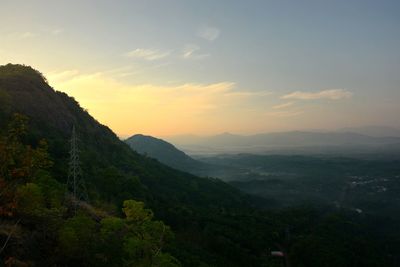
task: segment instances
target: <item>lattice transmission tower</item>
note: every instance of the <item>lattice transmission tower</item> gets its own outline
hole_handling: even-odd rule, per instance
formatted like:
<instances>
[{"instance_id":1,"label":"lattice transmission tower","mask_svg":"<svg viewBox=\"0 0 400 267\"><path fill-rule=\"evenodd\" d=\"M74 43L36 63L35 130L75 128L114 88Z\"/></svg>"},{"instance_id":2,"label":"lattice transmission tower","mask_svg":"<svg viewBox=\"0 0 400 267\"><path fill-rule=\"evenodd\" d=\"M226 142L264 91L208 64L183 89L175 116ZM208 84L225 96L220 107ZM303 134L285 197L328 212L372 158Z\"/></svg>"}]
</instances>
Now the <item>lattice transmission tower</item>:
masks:
<instances>
[{"instance_id":1,"label":"lattice transmission tower","mask_svg":"<svg viewBox=\"0 0 400 267\"><path fill-rule=\"evenodd\" d=\"M67 191L72 198L74 204L75 210L81 201L88 201L88 196L84 180L82 174L80 163L78 143L79 140L76 133L75 126L73 126L71 138L70 143L70 156L68 173L67 186Z\"/></svg>"}]
</instances>

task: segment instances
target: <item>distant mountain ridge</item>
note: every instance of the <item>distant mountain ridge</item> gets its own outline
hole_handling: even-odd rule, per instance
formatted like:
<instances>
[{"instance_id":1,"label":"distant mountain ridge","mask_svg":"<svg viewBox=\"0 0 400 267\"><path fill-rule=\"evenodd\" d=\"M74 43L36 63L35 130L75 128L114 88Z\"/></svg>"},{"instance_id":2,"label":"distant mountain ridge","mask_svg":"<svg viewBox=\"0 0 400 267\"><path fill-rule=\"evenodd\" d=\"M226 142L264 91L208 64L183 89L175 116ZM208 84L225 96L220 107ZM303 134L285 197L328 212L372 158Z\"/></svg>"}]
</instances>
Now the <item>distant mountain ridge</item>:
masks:
<instances>
[{"instance_id":1,"label":"distant mountain ridge","mask_svg":"<svg viewBox=\"0 0 400 267\"><path fill-rule=\"evenodd\" d=\"M318 149L322 151L339 150L363 150L367 149L372 150L378 148L380 149L391 145L398 146L400 143L400 137L375 137L353 132L317 132L295 131L289 132L267 133L246 136L227 133L213 136L185 138L182 142L179 137L171 137L167 139L169 141L190 154L213 152L217 153L239 153L244 152L249 153L254 152L259 153L273 151L301 150L305 152Z\"/></svg>"},{"instance_id":2,"label":"distant mountain ridge","mask_svg":"<svg viewBox=\"0 0 400 267\"><path fill-rule=\"evenodd\" d=\"M395 127L381 126L364 126L360 127L349 127L343 128L338 130L338 132L349 132L361 134L366 135L373 137L400 137L400 129L394 128Z\"/></svg>"}]
</instances>

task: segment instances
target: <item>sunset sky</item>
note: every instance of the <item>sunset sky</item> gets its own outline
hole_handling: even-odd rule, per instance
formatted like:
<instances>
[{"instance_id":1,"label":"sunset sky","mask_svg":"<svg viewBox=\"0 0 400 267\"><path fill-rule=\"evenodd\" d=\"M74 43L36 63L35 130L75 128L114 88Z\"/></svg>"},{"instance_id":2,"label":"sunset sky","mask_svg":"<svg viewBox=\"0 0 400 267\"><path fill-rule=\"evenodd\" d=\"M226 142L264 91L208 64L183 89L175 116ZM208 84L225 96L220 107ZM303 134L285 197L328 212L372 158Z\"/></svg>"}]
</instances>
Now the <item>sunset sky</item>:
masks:
<instances>
[{"instance_id":1,"label":"sunset sky","mask_svg":"<svg viewBox=\"0 0 400 267\"><path fill-rule=\"evenodd\" d=\"M190 133L204 135L228 132L244 134L299 129L330 129L353 126L373 125L400 126L400 1L339 0L333 1L316 0L236 1L198 0L88 1L0 0L0 64L15 63L30 65L45 74L51 86L72 96L98 120L122 136L138 133L160 136Z\"/></svg>"}]
</instances>

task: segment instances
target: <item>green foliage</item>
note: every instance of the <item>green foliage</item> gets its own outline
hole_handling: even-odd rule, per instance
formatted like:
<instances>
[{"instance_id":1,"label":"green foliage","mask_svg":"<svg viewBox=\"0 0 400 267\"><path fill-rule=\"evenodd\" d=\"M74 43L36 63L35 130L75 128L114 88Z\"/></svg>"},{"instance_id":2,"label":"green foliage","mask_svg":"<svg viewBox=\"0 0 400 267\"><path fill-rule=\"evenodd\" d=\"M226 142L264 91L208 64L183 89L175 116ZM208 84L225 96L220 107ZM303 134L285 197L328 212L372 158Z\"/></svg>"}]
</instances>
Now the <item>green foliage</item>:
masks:
<instances>
[{"instance_id":1,"label":"green foliage","mask_svg":"<svg viewBox=\"0 0 400 267\"><path fill-rule=\"evenodd\" d=\"M97 172L95 180L97 188L101 193L103 199L109 201L109 202L120 203L126 199L132 198L137 191L140 186L140 181L137 176L127 174L122 172L113 166L101 169Z\"/></svg>"},{"instance_id":2,"label":"green foliage","mask_svg":"<svg viewBox=\"0 0 400 267\"><path fill-rule=\"evenodd\" d=\"M96 222L91 219L91 218L84 214L79 214L67 220L63 225L59 231L59 247L62 255L69 261L74 261L82 262L87 266L90 262L90 258L93 256L92 253L94 245L96 230Z\"/></svg>"},{"instance_id":3,"label":"green foliage","mask_svg":"<svg viewBox=\"0 0 400 267\"><path fill-rule=\"evenodd\" d=\"M47 81L43 74L29 66L16 64L9 64L1 66L0 67L0 76L1 78L5 78L16 75L20 78L28 78L34 81L39 81L43 83L47 82Z\"/></svg>"},{"instance_id":4,"label":"green foliage","mask_svg":"<svg viewBox=\"0 0 400 267\"><path fill-rule=\"evenodd\" d=\"M135 223L140 223L148 221L152 219L153 218L153 214L151 210L147 209L144 208L144 204L145 203L132 200L125 200L123 204L123 210L126 216L127 220L132 222Z\"/></svg>"},{"instance_id":5,"label":"green foliage","mask_svg":"<svg viewBox=\"0 0 400 267\"><path fill-rule=\"evenodd\" d=\"M156 267L174 267L181 266L180 262L175 258L169 254L167 253L160 253L156 255L153 260L152 265Z\"/></svg>"},{"instance_id":6,"label":"green foliage","mask_svg":"<svg viewBox=\"0 0 400 267\"><path fill-rule=\"evenodd\" d=\"M180 266L180 262L170 255L162 253L161 249L165 243L172 238L172 231L160 221L152 221L153 214L151 210L144 208L144 203L132 200L124 200L123 210L126 216L123 227L122 225L122 221L114 219L102 222L103 227L107 226L108 227L101 231L109 233L111 228L112 229L120 232L122 228L124 229L124 240L122 246L122 250L125 256L123 260L123 266Z\"/></svg>"},{"instance_id":7,"label":"green foliage","mask_svg":"<svg viewBox=\"0 0 400 267\"><path fill-rule=\"evenodd\" d=\"M16 194L15 190L20 186L27 182L32 182L38 178L52 166L52 162L49 158L47 151L47 145L45 141L40 141L37 147L33 148L29 145L24 144L23 141L27 133L26 125L27 123L27 117L20 114L14 114L7 127L7 131L0 136L0 193L0 215L5 214L12 215L15 208L15 202L14 195ZM19 194L29 198L29 196L37 199L40 193L39 189L35 188L36 184L29 184L29 187L21 188ZM29 200L25 201L21 197L20 201L24 201L29 205ZM30 210L26 208L25 212Z\"/></svg>"},{"instance_id":8,"label":"green foliage","mask_svg":"<svg viewBox=\"0 0 400 267\"><path fill-rule=\"evenodd\" d=\"M18 208L18 211L23 214L32 215L38 215L42 213L45 207L44 197L42 193L41 188L37 185L33 183L28 183L18 188L16 196Z\"/></svg>"},{"instance_id":9,"label":"green foliage","mask_svg":"<svg viewBox=\"0 0 400 267\"><path fill-rule=\"evenodd\" d=\"M66 189L65 185L60 184L58 181L51 177L49 173L45 171L42 171L37 173L37 177L35 181L41 188L42 193L45 199L45 204L47 208L59 209L63 209L63 203Z\"/></svg>"},{"instance_id":10,"label":"green foliage","mask_svg":"<svg viewBox=\"0 0 400 267\"><path fill-rule=\"evenodd\" d=\"M6 128L4 127L6 126L5 124L7 116L8 116L11 111L11 100L9 95L6 91L1 88L0 89L0 129Z\"/></svg>"},{"instance_id":11,"label":"green foliage","mask_svg":"<svg viewBox=\"0 0 400 267\"><path fill-rule=\"evenodd\" d=\"M48 155L46 142L40 141L34 149L23 143L23 137L27 132L25 125L27 120L23 116L15 115L6 135L0 135L1 153L3 161L1 163L2 175L8 179L1 178L2 192L1 199L3 203L1 216L7 215L9 220L19 219L17 224L22 223L21 231L26 234L15 236L5 252L7 262L21 262L19 258L29 259L41 266L65 265L70 266L180 266L179 262L173 257L162 252L162 247L172 236L171 230L160 221L152 221L153 213L150 209L144 209L144 203L132 200L124 201L123 210L127 218L112 217L103 212L98 212L88 204L82 203L77 214L71 217L71 213L66 205L65 192L65 186L56 181L48 170L53 165ZM99 213L103 218L99 223L96 219ZM0 226L0 237L3 230ZM22 245L24 249L16 249Z\"/></svg>"},{"instance_id":12,"label":"green foliage","mask_svg":"<svg viewBox=\"0 0 400 267\"><path fill-rule=\"evenodd\" d=\"M13 180L28 179L29 177L31 166L30 162L31 160L31 148L25 145L21 142L26 133L26 122L27 118L20 114L14 114L14 115L7 128L8 130L6 135L2 136L1 140L0 145L2 149L0 150L1 156L0 167L0 177L6 180Z\"/></svg>"}]
</instances>

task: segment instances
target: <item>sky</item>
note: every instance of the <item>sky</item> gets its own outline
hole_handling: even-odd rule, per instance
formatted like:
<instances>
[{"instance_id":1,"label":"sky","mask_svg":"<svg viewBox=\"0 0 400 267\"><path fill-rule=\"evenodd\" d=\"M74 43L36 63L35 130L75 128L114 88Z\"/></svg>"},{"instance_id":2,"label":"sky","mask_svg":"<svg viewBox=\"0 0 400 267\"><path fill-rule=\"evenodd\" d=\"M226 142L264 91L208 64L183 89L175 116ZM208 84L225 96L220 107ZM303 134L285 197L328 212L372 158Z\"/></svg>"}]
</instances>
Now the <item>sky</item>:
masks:
<instances>
[{"instance_id":1,"label":"sky","mask_svg":"<svg viewBox=\"0 0 400 267\"><path fill-rule=\"evenodd\" d=\"M44 74L53 88L71 95L100 122L108 126L122 137L138 133L160 136L187 134L209 135L227 132L240 134L313 129L331 129L372 125L400 126L400 1L340 0L248 0L156 0L107 1L73 0L0 0L0 64L15 63L30 65Z\"/></svg>"}]
</instances>

